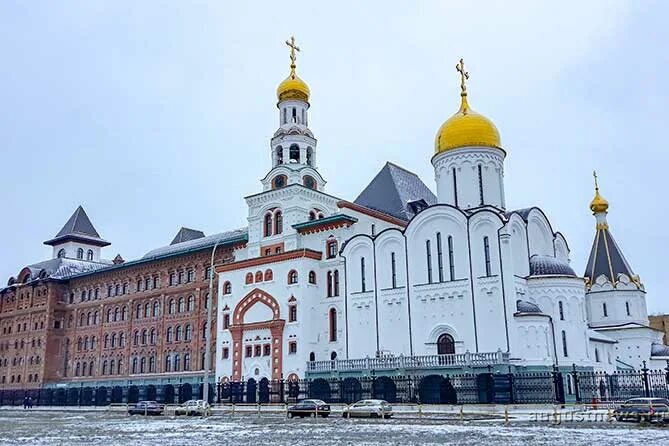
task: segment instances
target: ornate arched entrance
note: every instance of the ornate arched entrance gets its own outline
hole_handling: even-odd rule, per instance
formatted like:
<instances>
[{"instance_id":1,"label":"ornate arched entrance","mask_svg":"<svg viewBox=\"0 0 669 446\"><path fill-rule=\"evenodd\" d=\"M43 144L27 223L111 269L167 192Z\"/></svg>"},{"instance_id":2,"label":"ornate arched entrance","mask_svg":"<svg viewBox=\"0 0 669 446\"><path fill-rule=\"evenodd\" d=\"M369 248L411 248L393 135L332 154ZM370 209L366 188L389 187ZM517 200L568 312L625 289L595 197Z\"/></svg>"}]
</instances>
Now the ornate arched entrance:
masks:
<instances>
[{"instance_id":1,"label":"ornate arched entrance","mask_svg":"<svg viewBox=\"0 0 669 446\"><path fill-rule=\"evenodd\" d=\"M256 288L245 296L234 308L230 330L233 340L233 361L232 380L237 381L241 380L243 373L244 349L244 331L268 329L271 335L270 350L270 371L272 379L280 379L282 375L283 343L283 329L286 321L280 318L280 307L275 298L264 291ZM255 305L263 305L271 310L271 320L245 322L245 316Z\"/></svg>"}]
</instances>

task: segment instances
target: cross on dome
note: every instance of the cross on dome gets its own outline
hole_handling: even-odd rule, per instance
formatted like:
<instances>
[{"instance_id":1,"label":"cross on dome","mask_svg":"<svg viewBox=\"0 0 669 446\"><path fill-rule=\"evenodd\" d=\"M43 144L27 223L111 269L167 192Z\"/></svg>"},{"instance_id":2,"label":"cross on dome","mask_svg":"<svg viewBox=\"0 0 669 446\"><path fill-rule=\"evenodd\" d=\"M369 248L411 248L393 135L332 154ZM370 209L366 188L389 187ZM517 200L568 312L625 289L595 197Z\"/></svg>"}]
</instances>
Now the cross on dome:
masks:
<instances>
[{"instance_id":1,"label":"cross on dome","mask_svg":"<svg viewBox=\"0 0 669 446\"><path fill-rule=\"evenodd\" d=\"M463 58L462 57L457 65L456 63L456 70L460 73L461 79L461 95L464 95L463 96L467 94L466 89L466 85L465 81L469 79L469 73L465 70Z\"/></svg>"},{"instance_id":2,"label":"cross on dome","mask_svg":"<svg viewBox=\"0 0 669 446\"><path fill-rule=\"evenodd\" d=\"M290 39L285 42L287 46L291 48L290 52L291 66L291 70L294 71L296 67L296 51L300 51L300 48L295 44L295 40L294 36L291 36Z\"/></svg>"}]
</instances>

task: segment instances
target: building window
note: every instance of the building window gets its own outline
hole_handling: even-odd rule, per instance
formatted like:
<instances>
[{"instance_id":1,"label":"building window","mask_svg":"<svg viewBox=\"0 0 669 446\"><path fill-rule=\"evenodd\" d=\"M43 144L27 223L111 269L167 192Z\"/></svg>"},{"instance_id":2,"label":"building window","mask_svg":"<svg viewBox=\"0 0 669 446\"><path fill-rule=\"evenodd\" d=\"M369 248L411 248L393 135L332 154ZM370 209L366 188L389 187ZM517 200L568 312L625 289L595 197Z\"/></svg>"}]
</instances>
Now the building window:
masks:
<instances>
[{"instance_id":1,"label":"building window","mask_svg":"<svg viewBox=\"0 0 669 446\"><path fill-rule=\"evenodd\" d=\"M308 280L310 284L316 284L316 274L314 271L310 271L308 275Z\"/></svg>"},{"instance_id":2,"label":"building window","mask_svg":"<svg viewBox=\"0 0 669 446\"><path fill-rule=\"evenodd\" d=\"M245 356L248 357L252 357L253 351L252 346L246 346Z\"/></svg>"},{"instance_id":3,"label":"building window","mask_svg":"<svg viewBox=\"0 0 669 446\"><path fill-rule=\"evenodd\" d=\"M249 273L246 274L245 279L245 284L252 284L253 282L253 274L249 272Z\"/></svg>"},{"instance_id":4,"label":"building window","mask_svg":"<svg viewBox=\"0 0 669 446\"><path fill-rule=\"evenodd\" d=\"M334 280L333 287L333 296L339 296L339 274L338 270L335 270L333 273Z\"/></svg>"},{"instance_id":5,"label":"building window","mask_svg":"<svg viewBox=\"0 0 669 446\"><path fill-rule=\"evenodd\" d=\"M223 286L223 294L227 295L231 294L231 283L228 281L226 281Z\"/></svg>"},{"instance_id":6,"label":"building window","mask_svg":"<svg viewBox=\"0 0 669 446\"><path fill-rule=\"evenodd\" d=\"M160 316L160 305L159 301L155 301L153 304L153 317L157 317Z\"/></svg>"},{"instance_id":7,"label":"building window","mask_svg":"<svg viewBox=\"0 0 669 446\"><path fill-rule=\"evenodd\" d=\"M480 205L484 205L483 186L483 182L482 167L479 163L478 168L478 183L479 187Z\"/></svg>"},{"instance_id":8,"label":"building window","mask_svg":"<svg viewBox=\"0 0 669 446\"><path fill-rule=\"evenodd\" d=\"M489 239L486 235L483 240L484 245L485 267L485 273L487 277L491 276L491 263L490 252Z\"/></svg>"},{"instance_id":9,"label":"building window","mask_svg":"<svg viewBox=\"0 0 669 446\"><path fill-rule=\"evenodd\" d=\"M184 340L187 341L191 341L192 337L192 327L190 324L186 324L185 326L184 335Z\"/></svg>"},{"instance_id":10,"label":"building window","mask_svg":"<svg viewBox=\"0 0 669 446\"><path fill-rule=\"evenodd\" d=\"M433 281L432 273L431 252L431 244L430 240L426 240L426 250L427 272L427 283L432 283Z\"/></svg>"},{"instance_id":11,"label":"building window","mask_svg":"<svg viewBox=\"0 0 669 446\"><path fill-rule=\"evenodd\" d=\"M83 259L84 257L84 252L83 248L79 248L77 251L77 259Z\"/></svg>"},{"instance_id":12,"label":"building window","mask_svg":"<svg viewBox=\"0 0 669 446\"><path fill-rule=\"evenodd\" d=\"M449 273L450 279L451 281L455 280L455 271L454 258L453 237L449 236L447 240L448 240L449 260Z\"/></svg>"},{"instance_id":13,"label":"building window","mask_svg":"<svg viewBox=\"0 0 669 446\"><path fill-rule=\"evenodd\" d=\"M600 358L599 351L596 347L595 350L595 360L596 362L600 362Z\"/></svg>"},{"instance_id":14,"label":"building window","mask_svg":"<svg viewBox=\"0 0 669 446\"><path fill-rule=\"evenodd\" d=\"M365 292L366 290L365 266L365 258L361 257L360 263L361 283L361 292Z\"/></svg>"},{"instance_id":15,"label":"building window","mask_svg":"<svg viewBox=\"0 0 669 446\"><path fill-rule=\"evenodd\" d=\"M630 307L629 302L626 301L625 303L626 311L627 316L631 316Z\"/></svg>"},{"instance_id":16,"label":"building window","mask_svg":"<svg viewBox=\"0 0 669 446\"><path fill-rule=\"evenodd\" d=\"M166 341L167 343L171 343L173 340L173 329L172 327L168 327L167 329L166 336Z\"/></svg>"},{"instance_id":17,"label":"building window","mask_svg":"<svg viewBox=\"0 0 669 446\"><path fill-rule=\"evenodd\" d=\"M262 346L260 345L255 345L254 348L254 356L256 356L257 357L262 355Z\"/></svg>"},{"instance_id":18,"label":"building window","mask_svg":"<svg viewBox=\"0 0 669 446\"><path fill-rule=\"evenodd\" d=\"M223 347L222 352L222 359L228 359L229 357L229 348L227 347Z\"/></svg>"},{"instance_id":19,"label":"building window","mask_svg":"<svg viewBox=\"0 0 669 446\"><path fill-rule=\"evenodd\" d=\"M558 302L559 316L560 320L564 320L564 315L563 302L561 301Z\"/></svg>"},{"instance_id":20,"label":"building window","mask_svg":"<svg viewBox=\"0 0 669 446\"><path fill-rule=\"evenodd\" d=\"M264 237L268 237L272 235L272 215L271 213L267 213L264 218Z\"/></svg>"},{"instance_id":21,"label":"building window","mask_svg":"<svg viewBox=\"0 0 669 446\"><path fill-rule=\"evenodd\" d=\"M267 269L264 274L264 281L269 281L273 280L273 273L271 269Z\"/></svg>"},{"instance_id":22,"label":"building window","mask_svg":"<svg viewBox=\"0 0 669 446\"><path fill-rule=\"evenodd\" d=\"M457 177L456 168L453 168L452 171L453 184L454 202L455 207L458 207L458 200L457 181Z\"/></svg>"},{"instance_id":23,"label":"building window","mask_svg":"<svg viewBox=\"0 0 669 446\"><path fill-rule=\"evenodd\" d=\"M171 372L173 363L172 360L172 356L169 354L168 354L165 359L165 372Z\"/></svg>"},{"instance_id":24,"label":"building window","mask_svg":"<svg viewBox=\"0 0 669 446\"><path fill-rule=\"evenodd\" d=\"M288 343L289 350L288 354L296 354L297 352L297 342L293 341L292 341Z\"/></svg>"},{"instance_id":25,"label":"building window","mask_svg":"<svg viewBox=\"0 0 669 446\"><path fill-rule=\"evenodd\" d=\"M391 286L392 288L396 288L397 284L396 279L396 259L395 252L391 252Z\"/></svg>"},{"instance_id":26,"label":"building window","mask_svg":"<svg viewBox=\"0 0 669 446\"><path fill-rule=\"evenodd\" d=\"M316 214L313 210L309 212L309 218L308 216L309 221L317 220L316 219Z\"/></svg>"},{"instance_id":27,"label":"building window","mask_svg":"<svg viewBox=\"0 0 669 446\"><path fill-rule=\"evenodd\" d=\"M65 249L60 249L58 252L57 257L60 258L64 258L66 254L66 253Z\"/></svg>"},{"instance_id":28,"label":"building window","mask_svg":"<svg viewBox=\"0 0 669 446\"><path fill-rule=\"evenodd\" d=\"M437 354L455 354L455 342L453 337L449 334L445 333L445 334L440 335L437 341Z\"/></svg>"},{"instance_id":29,"label":"building window","mask_svg":"<svg viewBox=\"0 0 669 446\"><path fill-rule=\"evenodd\" d=\"M194 309L194 297L193 295L189 295L187 299L187 308L186 308L188 312L192 312Z\"/></svg>"},{"instance_id":30,"label":"building window","mask_svg":"<svg viewBox=\"0 0 669 446\"><path fill-rule=\"evenodd\" d=\"M329 341L332 342L336 342L337 340L337 313L336 309L333 308L329 310Z\"/></svg>"},{"instance_id":31,"label":"building window","mask_svg":"<svg viewBox=\"0 0 669 446\"><path fill-rule=\"evenodd\" d=\"M87 252L87 260L92 261L94 257L94 255L93 250L89 249Z\"/></svg>"},{"instance_id":32,"label":"building window","mask_svg":"<svg viewBox=\"0 0 669 446\"><path fill-rule=\"evenodd\" d=\"M288 274L288 284L294 284L298 283L298 274L296 270L291 270Z\"/></svg>"},{"instance_id":33,"label":"building window","mask_svg":"<svg viewBox=\"0 0 669 446\"><path fill-rule=\"evenodd\" d=\"M442 246L441 233L437 231L436 236L437 247L438 265L438 276L439 282L443 282L444 281L443 270L443 259Z\"/></svg>"},{"instance_id":34,"label":"building window","mask_svg":"<svg viewBox=\"0 0 669 446\"><path fill-rule=\"evenodd\" d=\"M604 302L602 305L603 317L608 317L607 304Z\"/></svg>"},{"instance_id":35,"label":"building window","mask_svg":"<svg viewBox=\"0 0 669 446\"><path fill-rule=\"evenodd\" d=\"M190 371L191 366L191 362L190 355L191 354L188 353L184 354L184 365L183 370L186 371Z\"/></svg>"},{"instance_id":36,"label":"building window","mask_svg":"<svg viewBox=\"0 0 669 446\"><path fill-rule=\"evenodd\" d=\"M568 357L567 341L566 332L567 331L563 330L561 332L562 345L563 349L563 355L564 357Z\"/></svg>"},{"instance_id":37,"label":"building window","mask_svg":"<svg viewBox=\"0 0 669 446\"><path fill-rule=\"evenodd\" d=\"M194 281L194 277L195 275L194 270L190 269L187 272L187 282L189 282L189 283Z\"/></svg>"},{"instance_id":38,"label":"building window","mask_svg":"<svg viewBox=\"0 0 669 446\"><path fill-rule=\"evenodd\" d=\"M229 313L225 313L223 316L223 329L228 329L230 325L230 317Z\"/></svg>"},{"instance_id":39,"label":"building window","mask_svg":"<svg viewBox=\"0 0 669 446\"><path fill-rule=\"evenodd\" d=\"M176 342L180 342L182 339L182 332L183 332L181 324L176 326L175 335L175 340Z\"/></svg>"},{"instance_id":40,"label":"building window","mask_svg":"<svg viewBox=\"0 0 669 446\"><path fill-rule=\"evenodd\" d=\"M327 243L326 249L327 257L328 259L335 258L337 255L337 241L335 240L328 240Z\"/></svg>"},{"instance_id":41,"label":"building window","mask_svg":"<svg viewBox=\"0 0 669 446\"><path fill-rule=\"evenodd\" d=\"M296 322L297 320L297 305L290 305L289 308L289 322Z\"/></svg>"},{"instance_id":42,"label":"building window","mask_svg":"<svg viewBox=\"0 0 669 446\"><path fill-rule=\"evenodd\" d=\"M169 285L172 286L176 285L176 274L173 272L172 271L169 275Z\"/></svg>"},{"instance_id":43,"label":"building window","mask_svg":"<svg viewBox=\"0 0 669 446\"><path fill-rule=\"evenodd\" d=\"M257 271L255 274L255 282L262 282L263 280L263 273L261 271Z\"/></svg>"},{"instance_id":44,"label":"building window","mask_svg":"<svg viewBox=\"0 0 669 446\"><path fill-rule=\"evenodd\" d=\"M283 229L283 222L282 213L279 209L275 212L274 219L274 234L281 234Z\"/></svg>"}]
</instances>

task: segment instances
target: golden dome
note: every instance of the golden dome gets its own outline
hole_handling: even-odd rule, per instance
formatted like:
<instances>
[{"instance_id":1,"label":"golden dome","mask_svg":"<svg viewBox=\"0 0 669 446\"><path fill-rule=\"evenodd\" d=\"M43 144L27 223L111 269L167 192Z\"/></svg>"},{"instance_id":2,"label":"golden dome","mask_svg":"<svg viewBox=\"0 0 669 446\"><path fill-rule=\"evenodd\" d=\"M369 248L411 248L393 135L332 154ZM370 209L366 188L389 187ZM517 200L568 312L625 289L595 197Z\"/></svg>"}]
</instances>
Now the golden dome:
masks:
<instances>
[{"instance_id":1,"label":"golden dome","mask_svg":"<svg viewBox=\"0 0 669 446\"><path fill-rule=\"evenodd\" d=\"M593 214L607 212L609 205L608 201L601 196L599 191L596 172L592 172L595 180L595 196L590 204L590 208Z\"/></svg>"},{"instance_id":2,"label":"golden dome","mask_svg":"<svg viewBox=\"0 0 669 446\"><path fill-rule=\"evenodd\" d=\"M435 154L458 148L477 146L501 148L501 142L499 133L493 122L484 116L472 110L467 101L467 95L463 92L461 95L461 102L460 109L441 126L435 138Z\"/></svg>"},{"instance_id":3,"label":"golden dome","mask_svg":"<svg viewBox=\"0 0 669 446\"><path fill-rule=\"evenodd\" d=\"M293 99L308 102L310 93L310 90L307 84L300 78L296 75L294 66L292 66L290 75L285 80L281 82L277 88L277 97L279 102L286 100Z\"/></svg>"}]
</instances>

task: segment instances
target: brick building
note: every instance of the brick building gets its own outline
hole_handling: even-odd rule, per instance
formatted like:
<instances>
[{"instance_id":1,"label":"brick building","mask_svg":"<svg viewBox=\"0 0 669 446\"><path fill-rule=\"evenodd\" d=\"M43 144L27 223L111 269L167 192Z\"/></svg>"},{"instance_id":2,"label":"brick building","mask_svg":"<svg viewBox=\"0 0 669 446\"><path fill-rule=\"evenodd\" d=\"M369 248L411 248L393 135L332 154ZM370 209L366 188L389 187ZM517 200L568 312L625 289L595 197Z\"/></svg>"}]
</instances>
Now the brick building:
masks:
<instances>
[{"instance_id":1,"label":"brick building","mask_svg":"<svg viewBox=\"0 0 669 446\"><path fill-rule=\"evenodd\" d=\"M139 259L125 262L118 254L112 261L101 258L101 250L110 243L101 238L83 209L79 207L57 235L44 243L53 247L52 259L26 266L0 290L0 390L79 385L94 386L112 386L199 383L203 375L208 294L211 254L216 245L215 264L225 263L232 259L234 249L246 245L247 236L245 229L207 236L200 231L182 228L169 245L151 251ZM212 334L212 353L215 347L214 330Z\"/></svg>"}]
</instances>

